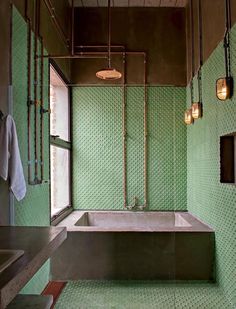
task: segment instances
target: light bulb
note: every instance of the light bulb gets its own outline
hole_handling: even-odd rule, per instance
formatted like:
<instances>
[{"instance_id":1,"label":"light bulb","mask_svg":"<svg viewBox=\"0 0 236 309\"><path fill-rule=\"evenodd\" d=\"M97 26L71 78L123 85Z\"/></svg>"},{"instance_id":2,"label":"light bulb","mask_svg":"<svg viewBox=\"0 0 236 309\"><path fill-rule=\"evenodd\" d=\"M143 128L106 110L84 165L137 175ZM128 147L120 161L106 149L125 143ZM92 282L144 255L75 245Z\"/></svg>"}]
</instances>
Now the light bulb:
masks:
<instances>
[{"instance_id":1,"label":"light bulb","mask_svg":"<svg viewBox=\"0 0 236 309\"><path fill-rule=\"evenodd\" d=\"M218 99L224 101L228 99L232 96L233 88L233 81L232 77L223 77L225 78L221 78L216 81L216 95Z\"/></svg>"},{"instance_id":2,"label":"light bulb","mask_svg":"<svg viewBox=\"0 0 236 309\"><path fill-rule=\"evenodd\" d=\"M198 119L202 117L202 106L200 102L195 102L197 103L193 103L192 106L192 116L194 119Z\"/></svg>"},{"instance_id":3,"label":"light bulb","mask_svg":"<svg viewBox=\"0 0 236 309\"><path fill-rule=\"evenodd\" d=\"M193 123L194 121L192 115L192 110L191 108L187 110L186 109L184 118L185 124L189 125Z\"/></svg>"}]
</instances>

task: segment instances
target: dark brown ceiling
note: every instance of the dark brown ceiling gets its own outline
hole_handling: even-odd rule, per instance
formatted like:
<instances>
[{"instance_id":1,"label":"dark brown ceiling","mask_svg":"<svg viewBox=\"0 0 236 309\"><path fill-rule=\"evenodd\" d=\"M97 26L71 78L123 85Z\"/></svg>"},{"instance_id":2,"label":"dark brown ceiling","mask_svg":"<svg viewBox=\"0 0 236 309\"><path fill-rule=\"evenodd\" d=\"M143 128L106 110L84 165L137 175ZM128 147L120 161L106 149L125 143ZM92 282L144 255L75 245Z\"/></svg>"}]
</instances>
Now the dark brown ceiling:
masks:
<instances>
[{"instance_id":1,"label":"dark brown ceiling","mask_svg":"<svg viewBox=\"0 0 236 309\"><path fill-rule=\"evenodd\" d=\"M147 79L149 84L172 85L182 86L186 84L186 45L185 22L185 9L181 8L112 8L112 27L111 40L113 45L124 45L127 51L146 51L148 61L147 70L148 74ZM75 45L88 45L107 44L107 8L77 8L75 12ZM101 83L95 76L96 71L107 65L102 59L96 60L80 60L74 60L72 75L73 83L88 84L94 84ZM129 56L127 59L128 68L127 81L131 84L143 84L143 56ZM113 66L122 71L122 56L117 56L112 59Z\"/></svg>"}]
</instances>

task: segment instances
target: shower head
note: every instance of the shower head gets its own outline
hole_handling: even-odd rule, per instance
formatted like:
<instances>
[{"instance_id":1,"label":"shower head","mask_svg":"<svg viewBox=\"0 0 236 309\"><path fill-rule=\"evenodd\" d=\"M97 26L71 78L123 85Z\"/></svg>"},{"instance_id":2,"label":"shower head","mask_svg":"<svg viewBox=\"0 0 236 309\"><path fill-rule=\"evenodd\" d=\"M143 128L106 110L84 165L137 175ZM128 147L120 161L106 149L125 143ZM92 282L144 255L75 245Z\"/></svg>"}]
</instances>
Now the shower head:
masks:
<instances>
[{"instance_id":1,"label":"shower head","mask_svg":"<svg viewBox=\"0 0 236 309\"><path fill-rule=\"evenodd\" d=\"M120 72L113 68L106 68L104 69L103 69L97 72L96 75L99 78L105 80L116 80L121 78L122 74Z\"/></svg>"},{"instance_id":2,"label":"shower head","mask_svg":"<svg viewBox=\"0 0 236 309\"><path fill-rule=\"evenodd\" d=\"M96 75L99 79L106 80L116 80L121 78L122 76L122 74L118 71L115 69L111 67L111 5L110 0L108 0L108 47L107 45L108 51L108 67L104 69L99 70L96 74Z\"/></svg>"}]
</instances>

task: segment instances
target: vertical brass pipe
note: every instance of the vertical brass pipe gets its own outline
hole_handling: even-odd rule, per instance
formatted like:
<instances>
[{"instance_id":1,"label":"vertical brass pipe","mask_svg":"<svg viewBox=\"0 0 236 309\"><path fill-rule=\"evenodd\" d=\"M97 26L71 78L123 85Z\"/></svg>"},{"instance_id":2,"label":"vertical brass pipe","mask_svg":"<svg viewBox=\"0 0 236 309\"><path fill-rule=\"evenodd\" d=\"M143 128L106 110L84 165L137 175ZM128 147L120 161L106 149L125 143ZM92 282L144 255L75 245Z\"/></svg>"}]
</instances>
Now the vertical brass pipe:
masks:
<instances>
[{"instance_id":1,"label":"vertical brass pipe","mask_svg":"<svg viewBox=\"0 0 236 309\"><path fill-rule=\"evenodd\" d=\"M122 123L123 143L123 194L124 202L123 200L124 206L125 209L127 206L127 172L126 153L126 133L127 135L126 128L126 54L124 51L123 56L123 86L122 84L123 91L123 95L122 114Z\"/></svg>"},{"instance_id":2,"label":"vertical brass pipe","mask_svg":"<svg viewBox=\"0 0 236 309\"><path fill-rule=\"evenodd\" d=\"M38 97L38 59L37 55L38 51L38 44L39 24L39 0L35 0L34 15L34 29L35 33L34 38L34 147L35 167L35 182L37 183L39 178L38 175L38 146L38 102L39 104Z\"/></svg>"},{"instance_id":3,"label":"vertical brass pipe","mask_svg":"<svg viewBox=\"0 0 236 309\"><path fill-rule=\"evenodd\" d=\"M108 68L111 68L111 2L112 1L108 0Z\"/></svg>"},{"instance_id":4,"label":"vertical brass pipe","mask_svg":"<svg viewBox=\"0 0 236 309\"><path fill-rule=\"evenodd\" d=\"M41 103L40 108L40 158L41 176L41 182L43 182L44 178L44 60L43 56L40 60L40 67L41 65L40 72L41 76L40 80L41 84L40 89L40 99ZM43 39L41 37L41 55L43 55L44 51Z\"/></svg>"},{"instance_id":5,"label":"vertical brass pipe","mask_svg":"<svg viewBox=\"0 0 236 309\"><path fill-rule=\"evenodd\" d=\"M27 49L28 57L28 66L27 71L28 69L27 80L27 131L28 147L28 151L27 149L28 155L28 183L31 184L32 182L32 172L31 165L32 167L31 156L31 108L32 104L31 93L31 60L32 62L31 54L32 50L31 29L31 20L27 18L28 28L28 45Z\"/></svg>"},{"instance_id":6,"label":"vertical brass pipe","mask_svg":"<svg viewBox=\"0 0 236 309\"><path fill-rule=\"evenodd\" d=\"M147 208L147 167L147 155L148 157L147 148L148 129L147 126L147 95L148 97L147 90L147 65L146 54L144 54L144 208Z\"/></svg>"}]
</instances>

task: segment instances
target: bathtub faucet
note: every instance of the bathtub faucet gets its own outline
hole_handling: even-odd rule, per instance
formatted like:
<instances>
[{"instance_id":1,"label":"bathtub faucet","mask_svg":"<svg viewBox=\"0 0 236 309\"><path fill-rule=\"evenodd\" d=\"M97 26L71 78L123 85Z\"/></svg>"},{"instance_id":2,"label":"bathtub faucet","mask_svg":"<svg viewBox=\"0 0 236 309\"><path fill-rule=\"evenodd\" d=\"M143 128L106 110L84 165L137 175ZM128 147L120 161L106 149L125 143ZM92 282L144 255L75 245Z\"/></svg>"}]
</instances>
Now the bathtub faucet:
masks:
<instances>
[{"instance_id":1,"label":"bathtub faucet","mask_svg":"<svg viewBox=\"0 0 236 309\"><path fill-rule=\"evenodd\" d=\"M134 201L132 207L133 208L137 207L138 205L138 199L135 195L134 197Z\"/></svg>"},{"instance_id":2,"label":"bathtub faucet","mask_svg":"<svg viewBox=\"0 0 236 309\"><path fill-rule=\"evenodd\" d=\"M138 199L135 195L133 198L133 203L132 205L128 205L127 208L129 210L142 210L140 211L144 210L145 206L143 205L138 205Z\"/></svg>"}]
</instances>

